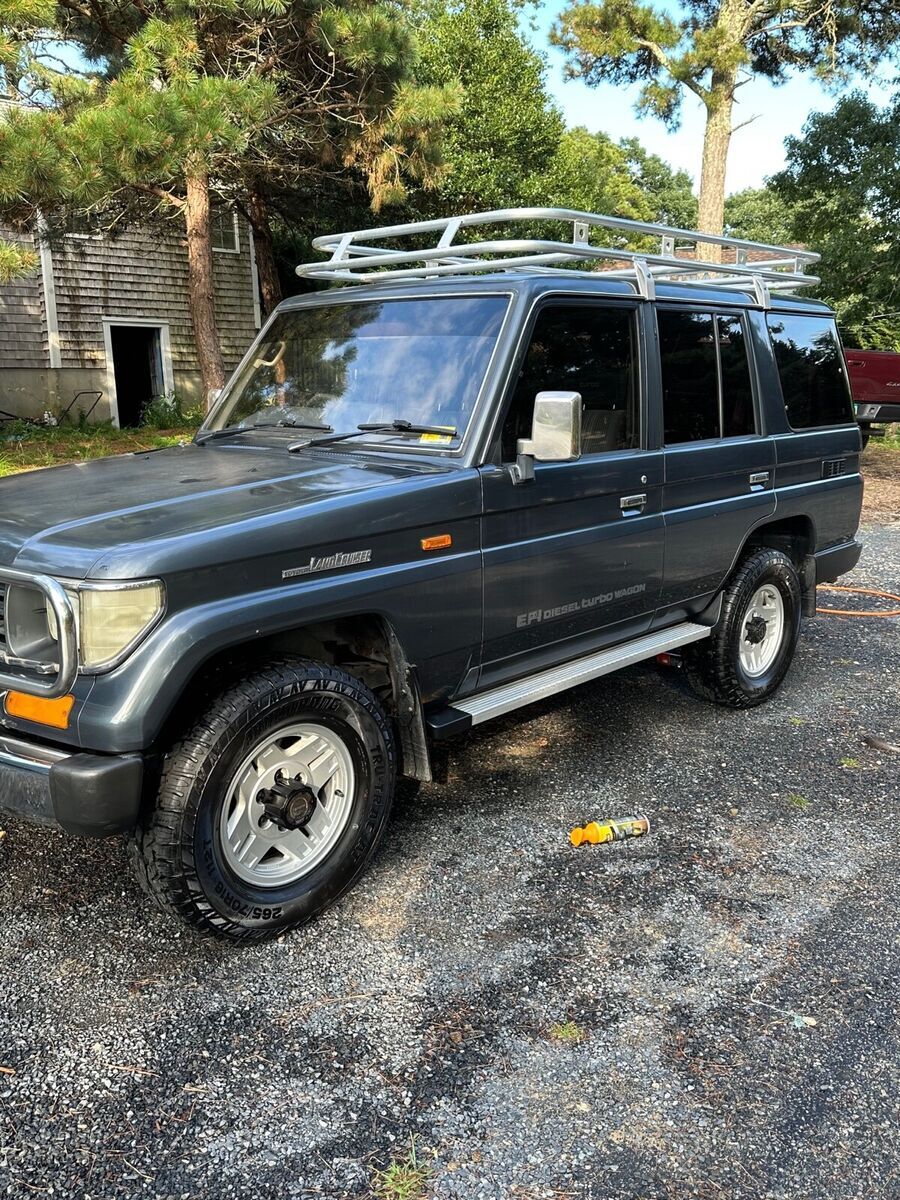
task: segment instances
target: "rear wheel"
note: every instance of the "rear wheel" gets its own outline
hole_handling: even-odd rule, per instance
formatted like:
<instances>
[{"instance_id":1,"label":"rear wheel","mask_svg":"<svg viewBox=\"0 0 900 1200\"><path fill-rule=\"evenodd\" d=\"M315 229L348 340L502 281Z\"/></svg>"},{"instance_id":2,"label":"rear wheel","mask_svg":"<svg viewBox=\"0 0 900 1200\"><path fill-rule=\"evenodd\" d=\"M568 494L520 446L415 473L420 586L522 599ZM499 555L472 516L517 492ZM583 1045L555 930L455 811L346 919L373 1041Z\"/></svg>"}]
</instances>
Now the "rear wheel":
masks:
<instances>
[{"instance_id":1,"label":"rear wheel","mask_svg":"<svg viewBox=\"0 0 900 1200\"><path fill-rule=\"evenodd\" d=\"M774 693L783 681L792 660L799 635L801 615L801 585L795 565L784 553L771 549L760 549L743 560L725 589L721 616L710 637L689 647L684 656L686 677L695 691L706 699L735 708L746 708L761 703Z\"/></svg>"},{"instance_id":2,"label":"rear wheel","mask_svg":"<svg viewBox=\"0 0 900 1200\"><path fill-rule=\"evenodd\" d=\"M268 666L220 695L184 739L166 757L156 805L146 814L131 844L138 877L162 907L201 929L241 940L259 940L308 921L341 896L358 878L380 840L389 815L396 775L394 740L389 719L371 691L357 679L335 668L302 659Z\"/></svg>"}]
</instances>

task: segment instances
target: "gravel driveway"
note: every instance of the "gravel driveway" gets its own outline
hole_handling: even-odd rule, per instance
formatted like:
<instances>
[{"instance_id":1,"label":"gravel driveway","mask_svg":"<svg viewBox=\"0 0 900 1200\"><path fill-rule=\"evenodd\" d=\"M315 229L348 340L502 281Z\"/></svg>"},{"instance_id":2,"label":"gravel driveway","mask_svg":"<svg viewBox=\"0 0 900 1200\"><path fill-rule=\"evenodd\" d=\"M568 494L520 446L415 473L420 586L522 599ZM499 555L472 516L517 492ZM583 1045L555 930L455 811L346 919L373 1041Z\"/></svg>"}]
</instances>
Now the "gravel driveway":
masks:
<instances>
[{"instance_id":1,"label":"gravel driveway","mask_svg":"<svg viewBox=\"0 0 900 1200\"><path fill-rule=\"evenodd\" d=\"M275 943L243 950L199 939L155 912L131 883L120 843L85 843L9 821L0 864L0 1196L264 1198L368 1196L376 1169L415 1150L429 1170L428 1195L459 1200L569 1197L620 1200L781 1198L843 1200L900 1196L900 875L900 755L867 747L866 733L900 744L900 621L823 618L808 623L789 682L770 705L741 715L694 700L675 671L636 668L490 726L460 746L447 787L427 787L398 811L383 851L360 887L316 924ZM637 812L651 815L652 835L629 844L573 850L565 837L574 822ZM900 591L900 525L869 527L857 582Z\"/></svg>"}]
</instances>

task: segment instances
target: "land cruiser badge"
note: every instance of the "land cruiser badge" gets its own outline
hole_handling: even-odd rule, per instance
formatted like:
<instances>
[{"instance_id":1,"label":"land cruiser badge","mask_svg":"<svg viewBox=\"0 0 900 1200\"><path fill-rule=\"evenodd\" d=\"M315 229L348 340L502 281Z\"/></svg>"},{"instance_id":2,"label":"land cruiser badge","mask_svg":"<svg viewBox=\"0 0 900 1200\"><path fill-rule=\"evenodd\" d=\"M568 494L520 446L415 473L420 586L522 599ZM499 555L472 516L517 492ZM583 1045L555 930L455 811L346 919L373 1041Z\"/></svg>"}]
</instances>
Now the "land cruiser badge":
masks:
<instances>
[{"instance_id":1,"label":"land cruiser badge","mask_svg":"<svg viewBox=\"0 0 900 1200\"><path fill-rule=\"evenodd\" d=\"M288 579L338 568L343 568L370 562L372 555L372 549L346 553L339 553L321 558L311 557L307 565L282 571L282 579Z\"/></svg>"}]
</instances>

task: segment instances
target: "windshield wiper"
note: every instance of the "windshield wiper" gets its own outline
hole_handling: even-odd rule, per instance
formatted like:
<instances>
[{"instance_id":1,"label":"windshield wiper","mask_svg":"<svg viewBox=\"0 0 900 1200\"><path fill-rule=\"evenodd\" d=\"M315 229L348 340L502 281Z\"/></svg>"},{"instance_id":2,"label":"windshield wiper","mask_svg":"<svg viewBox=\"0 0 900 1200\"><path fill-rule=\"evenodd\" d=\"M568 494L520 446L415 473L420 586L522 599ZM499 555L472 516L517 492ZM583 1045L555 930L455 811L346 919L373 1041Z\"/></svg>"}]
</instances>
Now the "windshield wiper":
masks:
<instances>
[{"instance_id":1,"label":"windshield wiper","mask_svg":"<svg viewBox=\"0 0 900 1200\"><path fill-rule=\"evenodd\" d=\"M261 429L274 429L285 428L310 430L314 432L331 433L333 429L331 425L313 422L306 422L285 419L275 422L260 422L249 425L233 425L209 432L197 438L197 443L202 445L207 442L230 436L238 435L248 432Z\"/></svg>"},{"instance_id":2,"label":"windshield wiper","mask_svg":"<svg viewBox=\"0 0 900 1200\"><path fill-rule=\"evenodd\" d=\"M453 438L459 435L456 427L414 424L406 420L398 419L390 422L368 423L358 425L356 430L324 437L314 438L308 441L291 445L288 450L292 453L310 446L325 445L361 436L366 433L392 433L417 436L430 434Z\"/></svg>"}]
</instances>

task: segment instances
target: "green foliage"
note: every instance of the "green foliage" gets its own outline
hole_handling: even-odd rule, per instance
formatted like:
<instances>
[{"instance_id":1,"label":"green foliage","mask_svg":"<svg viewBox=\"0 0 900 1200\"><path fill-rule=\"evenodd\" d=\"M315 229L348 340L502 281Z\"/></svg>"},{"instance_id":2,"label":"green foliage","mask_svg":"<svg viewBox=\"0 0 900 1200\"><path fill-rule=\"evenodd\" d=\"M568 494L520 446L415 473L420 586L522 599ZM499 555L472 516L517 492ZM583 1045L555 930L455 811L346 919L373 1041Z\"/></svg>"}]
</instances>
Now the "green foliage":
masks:
<instances>
[{"instance_id":1,"label":"green foliage","mask_svg":"<svg viewBox=\"0 0 900 1200\"><path fill-rule=\"evenodd\" d=\"M809 799L802 795L795 793L789 793L786 797L787 802L793 806L802 810L809 808L810 803Z\"/></svg>"},{"instance_id":2,"label":"green foliage","mask_svg":"<svg viewBox=\"0 0 900 1200\"><path fill-rule=\"evenodd\" d=\"M0 239L0 284L7 284L20 277L28 275L37 269L38 262L37 257L33 252L16 243Z\"/></svg>"},{"instance_id":3,"label":"green foliage","mask_svg":"<svg viewBox=\"0 0 900 1200\"><path fill-rule=\"evenodd\" d=\"M372 1194L379 1200L424 1200L431 1172L419 1159L413 1142L406 1156L393 1160L386 1169L376 1172L372 1184Z\"/></svg>"},{"instance_id":4,"label":"green foliage","mask_svg":"<svg viewBox=\"0 0 900 1200\"><path fill-rule=\"evenodd\" d=\"M695 229L697 221L697 200L694 194L692 177L684 170L675 170L659 156L647 152L636 138L622 140L619 144L625 154L631 177L645 197L651 220L680 228Z\"/></svg>"},{"instance_id":5,"label":"green foliage","mask_svg":"<svg viewBox=\"0 0 900 1200\"><path fill-rule=\"evenodd\" d=\"M840 101L832 112L811 115L800 138L786 139L787 166L770 184L791 211L794 237L821 253L823 259L816 269L823 281L819 293L835 307L840 321L860 344L892 349L900 339L900 245L897 234L900 223L900 101L879 109L864 95L856 92Z\"/></svg>"},{"instance_id":6,"label":"green foliage","mask_svg":"<svg viewBox=\"0 0 900 1200\"><path fill-rule=\"evenodd\" d=\"M462 97L457 111L444 122L443 150L449 169L433 194L419 203L430 212L441 213L545 203L545 177L551 172L565 127L560 111L551 103L546 87L544 60L520 37L517 8L507 0L456 0L448 6L437 0L425 0L419 32L420 61L415 74L422 85L445 88L461 85Z\"/></svg>"},{"instance_id":7,"label":"green foliage","mask_svg":"<svg viewBox=\"0 0 900 1200\"><path fill-rule=\"evenodd\" d=\"M146 404L141 414L140 427L144 429L169 429L186 426L199 426L206 415L199 407L187 405L178 393L171 392L152 399Z\"/></svg>"},{"instance_id":8,"label":"green foliage","mask_svg":"<svg viewBox=\"0 0 900 1200\"><path fill-rule=\"evenodd\" d=\"M900 13L890 0L878 0L863 6L849 0L830 0L824 8L820 0L774 0L753 4L735 4L725 0L685 0L675 11L640 0L574 0L563 12L554 29L553 40L567 52L569 74L593 85L603 82L643 84L638 106L673 126L678 120L684 87L695 93L708 107L714 105L726 78L744 72L782 83L792 68L813 70L822 77L837 77L867 66L895 42L900 31Z\"/></svg>"},{"instance_id":9,"label":"green foliage","mask_svg":"<svg viewBox=\"0 0 900 1200\"><path fill-rule=\"evenodd\" d=\"M791 206L781 194L768 187L744 189L727 197L725 204L725 230L729 235L744 239L781 245L791 242L794 236L794 215Z\"/></svg>"},{"instance_id":10,"label":"green foliage","mask_svg":"<svg viewBox=\"0 0 900 1200\"><path fill-rule=\"evenodd\" d=\"M896 53L900 37L900 9L893 0L871 0L863 6L849 0L764 0L750 4L741 0L683 0L676 8L643 0L571 0L554 26L551 39L566 52L568 74L592 85L603 83L640 84L637 111L657 117L670 128L678 126L685 90L697 96L707 110L698 220L706 230L717 232L722 228L726 165L732 131L732 113L739 84L757 75L781 84L791 69L806 69L832 81L871 64L879 55Z\"/></svg>"},{"instance_id":11,"label":"green foliage","mask_svg":"<svg viewBox=\"0 0 900 1200\"><path fill-rule=\"evenodd\" d=\"M602 133L591 134L582 126L563 133L553 159L541 183L543 198L540 203L602 213L610 213L638 220L649 220L652 215L646 196L633 176L628 156L623 149Z\"/></svg>"},{"instance_id":12,"label":"green foliage","mask_svg":"<svg viewBox=\"0 0 900 1200\"><path fill-rule=\"evenodd\" d=\"M583 1029L575 1022L569 1020L553 1025L550 1030L550 1036L552 1040L567 1043L571 1043L580 1042L585 1036Z\"/></svg>"}]
</instances>

